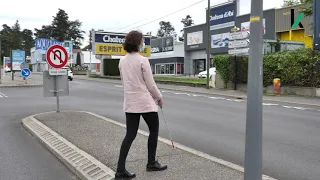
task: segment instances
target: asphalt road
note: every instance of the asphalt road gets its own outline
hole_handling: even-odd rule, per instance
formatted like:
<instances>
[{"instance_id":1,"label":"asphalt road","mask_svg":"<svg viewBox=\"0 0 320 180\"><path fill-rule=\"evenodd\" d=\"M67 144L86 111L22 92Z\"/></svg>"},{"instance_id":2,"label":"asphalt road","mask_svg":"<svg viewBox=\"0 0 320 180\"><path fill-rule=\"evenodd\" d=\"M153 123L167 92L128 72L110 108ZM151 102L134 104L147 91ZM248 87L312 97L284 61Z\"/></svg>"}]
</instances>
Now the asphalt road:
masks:
<instances>
[{"instance_id":1,"label":"asphalt road","mask_svg":"<svg viewBox=\"0 0 320 180\"><path fill-rule=\"evenodd\" d=\"M21 119L37 111L46 110L40 107L33 106L29 106L33 103L31 95L24 94L24 89L21 89L0 89L0 179L3 180L60 180L79 180L76 176L54 156L35 140L21 125ZM24 95L21 99L16 97L16 93L20 93ZM3 91L9 92L5 94ZM14 92L10 93L11 90Z\"/></svg>"},{"instance_id":2,"label":"asphalt road","mask_svg":"<svg viewBox=\"0 0 320 180\"><path fill-rule=\"evenodd\" d=\"M244 154L246 107L246 101L216 97L203 96L199 94L191 94L176 92L163 92L164 98L164 111L175 141L190 147L243 166ZM264 107L263 142L263 173L275 178L287 180L318 180L320 176L319 165L320 167L320 157L318 153L320 150L320 126L319 109L279 103L277 104L266 103ZM81 81L74 79L70 84L70 96L66 97L61 97L61 110L82 110L94 112L99 114L124 123L125 117L122 111L123 95L123 90L121 86L117 85L91 81ZM1 117L2 119L7 118L4 122L20 128L18 120L25 116L36 113L55 110L56 106L54 98L42 98L42 88L4 88L0 91L8 97L0 99L2 101L0 113L6 115ZM160 134L162 137L169 138L163 121L160 122ZM33 141L26 134L15 134L16 138L24 135L29 141ZM147 127L145 123L141 123L141 128L147 131ZM7 129L5 135L14 130ZM15 121L9 123L10 119ZM38 151L42 151L40 147Z\"/></svg>"}]
</instances>

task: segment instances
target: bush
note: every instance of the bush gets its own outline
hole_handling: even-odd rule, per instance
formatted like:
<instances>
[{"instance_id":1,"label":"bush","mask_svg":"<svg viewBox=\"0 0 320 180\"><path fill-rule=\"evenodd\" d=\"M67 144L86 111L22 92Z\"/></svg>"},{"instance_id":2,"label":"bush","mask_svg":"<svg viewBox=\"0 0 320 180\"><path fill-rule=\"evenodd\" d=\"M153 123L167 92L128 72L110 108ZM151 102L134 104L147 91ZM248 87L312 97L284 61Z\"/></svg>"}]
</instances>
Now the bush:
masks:
<instances>
[{"instance_id":1,"label":"bush","mask_svg":"<svg viewBox=\"0 0 320 180\"><path fill-rule=\"evenodd\" d=\"M271 54L264 55L263 60L263 82L264 86L273 85L273 78L280 78L282 85L294 86L315 87L320 87L320 52L316 51L314 53L312 49L301 48L296 50L279 52ZM234 63L233 56L218 56L214 57L214 61L217 70L221 75L226 84L230 81L234 82ZM247 83L248 65L248 57L242 56L237 58L237 83L243 84Z\"/></svg>"},{"instance_id":2,"label":"bush","mask_svg":"<svg viewBox=\"0 0 320 180\"><path fill-rule=\"evenodd\" d=\"M216 68L216 72L217 70L221 76L222 80L224 81L225 87L226 89L228 83L230 79L230 63L229 56L219 55L218 55L213 58L213 60Z\"/></svg>"},{"instance_id":3,"label":"bush","mask_svg":"<svg viewBox=\"0 0 320 180\"><path fill-rule=\"evenodd\" d=\"M81 56L79 52L78 51L76 58L76 64L80 66L81 64Z\"/></svg>"}]
</instances>

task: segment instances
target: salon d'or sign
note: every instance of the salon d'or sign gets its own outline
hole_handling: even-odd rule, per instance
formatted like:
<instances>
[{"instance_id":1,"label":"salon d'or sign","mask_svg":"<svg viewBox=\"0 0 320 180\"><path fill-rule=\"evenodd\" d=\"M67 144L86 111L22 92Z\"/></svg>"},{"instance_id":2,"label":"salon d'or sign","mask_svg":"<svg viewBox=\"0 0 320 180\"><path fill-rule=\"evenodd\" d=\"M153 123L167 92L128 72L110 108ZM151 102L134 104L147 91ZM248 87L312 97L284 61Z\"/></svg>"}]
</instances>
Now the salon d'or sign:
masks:
<instances>
[{"instance_id":1,"label":"salon d'or sign","mask_svg":"<svg viewBox=\"0 0 320 180\"><path fill-rule=\"evenodd\" d=\"M128 53L124 50L123 43L125 42L125 38L126 34L118 33L99 32L95 32L94 35L94 43L93 45L95 48L94 54L107 55L125 55ZM150 43L150 37L144 37L146 46L145 47L144 52L141 52L141 55L146 56L150 56L150 48L151 50Z\"/></svg>"}]
</instances>

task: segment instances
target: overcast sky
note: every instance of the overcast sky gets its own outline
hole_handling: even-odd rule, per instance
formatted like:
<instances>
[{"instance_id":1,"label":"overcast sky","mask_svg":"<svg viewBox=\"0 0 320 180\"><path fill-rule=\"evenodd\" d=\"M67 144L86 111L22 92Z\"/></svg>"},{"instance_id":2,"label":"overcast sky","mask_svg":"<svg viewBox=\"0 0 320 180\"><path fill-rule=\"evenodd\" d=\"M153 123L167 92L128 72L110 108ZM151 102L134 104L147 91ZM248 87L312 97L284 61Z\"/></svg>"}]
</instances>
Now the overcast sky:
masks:
<instances>
[{"instance_id":1,"label":"overcast sky","mask_svg":"<svg viewBox=\"0 0 320 180\"><path fill-rule=\"evenodd\" d=\"M156 35L157 30L159 26L159 21L170 21L174 26L178 34L182 28L181 19L189 13L194 20L195 24L200 24L205 22L205 9L207 6L207 0L200 1L202 0L101 0L83 1L83 2L72 0L56 0L52 1L34 0L12 0L1 2L0 11L0 24L7 24L11 27L18 19L22 29L28 29L41 28L42 25L50 24L54 15L58 12L58 7L64 10L68 13L70 21L77 19L84 23L83 24L82 28L88 35L88 31L92 28L97 29L102 29L109 31L125 32L134 29L138 29L144 32L152 31L152 35ZM276 8L281 6L283 0L264 0L264 9ZM250 8L251 0L240 0L240 14L246 14L250 13ZM142 25L196 3L199 3L191 7L169 16L149 24L143 26ZM227 2L227 0L211 0L211 4L212 6L220 3ZM132 24L135 24L126 28L122 28Z\"/></svg>"}]
</instances>

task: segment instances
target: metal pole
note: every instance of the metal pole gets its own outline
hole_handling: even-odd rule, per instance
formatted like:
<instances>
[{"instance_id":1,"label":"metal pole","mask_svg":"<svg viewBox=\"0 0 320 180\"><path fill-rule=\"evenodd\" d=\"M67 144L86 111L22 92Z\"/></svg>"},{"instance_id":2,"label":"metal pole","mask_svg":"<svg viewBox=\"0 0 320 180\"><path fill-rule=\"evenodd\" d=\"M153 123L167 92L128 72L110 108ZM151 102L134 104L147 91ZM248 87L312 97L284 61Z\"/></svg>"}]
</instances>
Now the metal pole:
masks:
<instances>
[{"instance_id":1,"label":"metal pole","mask_svg":"<svg viewBox=\"0 0 320 180\"><path fill-rule=\"evenodd\" d=\"M208 6L207 21L208 34L208 38L207 53L206 51L207 55L207 77L206 88L209 89L209 78L210 80L209 76L210 62L210 53L211 43L210 38L211 40L210 35L211 35L210 30L210 0L208 0Z\"/></svg>"},{"instance_id":2,"label":"metal pole","mask_svg":"<svg viewBox=\"0 0 320 180\"><path fill-rule=\"evenodd\" d=\"M320 43L319 45L320 41L320 28L318 24L318 22L320 19L320 4L319 0L313 0L313 49L315 50L319 50L320 48L319 49Z\"/></svg>"},{"instance_id":3,"label":"metal pole","mask_svg":"<svg viewBox=\"0 0 320 180\"><path fill-rule=\"evenodd\" d=\"M55 90L56 94L57 108L57 112L60 112L59 101L59 93L58 80L58 76L54 76L55 80Z\"/></svg>"},{"instance_id":4,"label":"metal pole","mask_svg":"<svg viewBox=\"0 0 320 180\"><path fill-rule=\"evenodd\" d=\"M2 64L2 68L0 68L0 85L2 82L2 70L4 70L4 62ZM0 38L0 62L2 62L3 60L2 55L1 57L2 53L1 40Z\"/></svg>"},{"instance_id":5,"label":"metal pole","mask_svg":"<svg viewBox=\"0 0 320 180\"><path fill-rule=\"evenodd\" d=\"M10 47L10 58L11 68L10 66L11 69L12 81L14 80L13 65L13 61L12 54L12 50Z\"/></svg>"},{"instance_id":6,"label":"metal pole","mask_svg":"<svg viewBox=\"0 0 320 180\"><path fill-rule=\"evenodd\" d=\"M244 176L244 180L262 180L262 76L263 40L263 31L262 27L263 11L263 0L251 0L250 30L250 40L248 78L247 106L246 119L246 129L245 152L245 159Z\"/></svg>"},{"instance_id":7,"label":"metal pole","mask_svg":"<svg viewBox=\"0 0 320 180\"><path fill-rule=\"evenodd\" d=\"M237 57L238 56L234 55L234 90L237 90Z\"/></svg>"}]
</instances>

